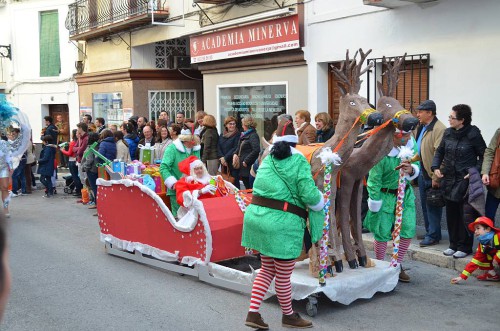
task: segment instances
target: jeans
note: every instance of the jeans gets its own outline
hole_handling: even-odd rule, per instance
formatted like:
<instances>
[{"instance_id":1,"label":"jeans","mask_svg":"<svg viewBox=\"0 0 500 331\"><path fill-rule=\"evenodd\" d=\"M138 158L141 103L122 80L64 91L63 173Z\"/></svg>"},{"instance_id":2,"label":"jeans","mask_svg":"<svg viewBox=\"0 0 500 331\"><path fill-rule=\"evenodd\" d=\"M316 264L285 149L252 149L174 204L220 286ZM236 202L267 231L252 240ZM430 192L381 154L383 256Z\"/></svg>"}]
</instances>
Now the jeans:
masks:
<instances>
[{"instance_id":1,"label":"jeans","mask_svg":"<svg viewBox=\"0 0 500 331\"><path fill-rule=\"evenodd\" d=\"M424 178L422 171L418 178L418 182L421 204L423 213L426 232L425 239L431 239L437 241L441 240L442 236L441 229L442 207L437 207L426 204L426 190L432 186L432 180Z\"/></svg>"},{"instance_id":2,"label":"jeans","mask_svg":"<svg viewBox=\"0 0 500 331\"><path fill-rule=\"evenodd\" d=\"M461 251L467 253L471 253L473 250L473 244L474 238L467 228L467 225L464 219L464 202L456 202L448 200L445 200L446 205L447 223L450 243L449 248L456 251Z\"/></svg>"},{"instance_id":3,"label":"jeans","mask_svg":"<svg viewBox=\"0 0 500 331\"><path fill-rule=\"evenodd\" d=\"M50 196L54 195L53 194L53 188L52 183L51 176L40 175L40 180L41 182L45 187L47 191L47 195Z\"/></svg>"},{"instance_id":4,"label":"jeans","mask_svg":"<svg viewBox=\"0 0 500 331\"><path fill-rule=\"evenodd\" d=\"M94 173L90 171L88 171L87 174L90 186L94 194L94 201L97 205L97 186L96 181L98 177L98 173Z\"/></svg>"},{"instance_id":5,"label":"jeans","mask_svg":"<svg viewBox=\"0 0 500 331\"><path fill-rule=\"evenodd\" d=\"M68 164L69 169L72 176L72 177L76 190L77 193L80 193L82 188L83 188L83 184L82 184L78 174L78 166L76 165L76 161L69 161Z\"/></svg>"},{"instance_id":6,"label":"jeans","mask_svg":"<svg viewBox=\"0 0 500 331\"><path fill-rule=\"evenodd\" d=\"M19 185L19 180L21 183L21 192L26 194L27 193L26 186L26 179L25 175L24 170L26 164L26 160L24 159L25 160L21 160L18 166L14 171L12 177L12 192L17 194L18 193Z\"/></svg>"},{"instance_id":7,"label":"jeans","mask_svg":"<svg viewBox=\"0 0 500 331\"><path fill-rule=\"evenodd\" d=\"M495 225L495 217L498 207L500 203L500 199L495 197L495 196L488 191L486 200L485 211L485 216L491 219L494 223Z\"/></svg>"}]
</instances>

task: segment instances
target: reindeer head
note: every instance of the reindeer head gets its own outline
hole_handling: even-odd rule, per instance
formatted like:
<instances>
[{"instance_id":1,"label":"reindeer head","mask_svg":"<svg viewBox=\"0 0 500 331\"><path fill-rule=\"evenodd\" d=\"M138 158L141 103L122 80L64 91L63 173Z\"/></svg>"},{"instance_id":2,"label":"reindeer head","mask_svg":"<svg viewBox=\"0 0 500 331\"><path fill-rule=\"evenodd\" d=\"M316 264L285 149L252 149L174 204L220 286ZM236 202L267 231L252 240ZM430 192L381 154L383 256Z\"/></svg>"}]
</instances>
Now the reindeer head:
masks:
<instances>
[{"instance_id":1,"label":"reindeer head","mask_svg":"<svg viewBox=\"0 0 500 331\"><path fill-rule=\"evenodd\" d=\"M370 53L371 49L365 54L362 49L359 49L360 59L357 63L356 58L359 52L356 52L352 61L349 57L349 49L346 53L346 58L342 63L340 69L332 66L332 71L338 80L337 84L342 96L340 99L340 116L345 118L347 123L348 122L352 121L352 118L360 118L361 123L371 125L377 125L382 123L382 115L371 107L366 99L358 94L361 86L362 81L360 78L363 74L373 66L373 62L363 69L362 67L365 60Z\"/></svg>"},{"instance_id":2,"label":"reindeer head","mask_svg":"<svg viewBox=\"0 0 500 331\"><path fill-rule=\"evenodd\" d=\"M377 110L381 112L384 117L384 121L391 120L393 121L394 127L406 132L413 130L419 122L417 118L412 115L411 112L403 108L397 99L394 98L394 97L399 79L400 68L404 61L406 53L401 57L396 57L393 62L387 60L384 55L382 62L386 69L386 71L382 74L386 76L387 83L385 87L381 82L377 82L378 89L381 96L377 103Z\"/></svg>"}]
</instances>

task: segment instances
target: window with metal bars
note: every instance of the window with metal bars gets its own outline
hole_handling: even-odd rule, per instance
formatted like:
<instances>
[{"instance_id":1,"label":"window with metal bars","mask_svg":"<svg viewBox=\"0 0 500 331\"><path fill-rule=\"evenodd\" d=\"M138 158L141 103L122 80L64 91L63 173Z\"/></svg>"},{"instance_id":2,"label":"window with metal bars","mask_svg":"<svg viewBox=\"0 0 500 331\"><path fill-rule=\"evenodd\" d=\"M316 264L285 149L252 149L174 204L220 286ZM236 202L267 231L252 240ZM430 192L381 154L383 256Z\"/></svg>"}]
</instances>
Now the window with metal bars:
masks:
<instances>
[{"instance_id":1,"label":"window with metal bars","mask_svg":"<svg viewBox=\"0 0 500 331\"><path fill-rule=\"evenodd\" d=\"M174 56L187 56L187 39L169 39L171 40L166 40L155 43L155 67L158 69L172 69L174 66Z\"/></svg>"},{"instance_id":2,"label":"window with metal bars","mask_svg":"<svg viewBox=\"0 0 500 331\"><path fill-rule=\"evenodd\" d=\"M180 111L184 112L186 118L195 118L196 108L196 90L163 90L161 91L149 91L149 118L153 120L158 119L160 112L165 111L168 113L170 120L175 120L176 113Z\"/></svg>"},{"instance_id":3,"label":"window with metal bars","mask_svg":"<svg viewBox=\"0 0 500 331\"><path fill-rule=\"evenodd\" d=\"M405 58L405 62L401 66L398 84L396 91L395 97L405 109L409 110L413 113L417 106L423 101L429 99L429 80L430 62L430 53L424 53L426 54L408 55ZM367 59L368 63L374 62L374 67L368 72L367 87L367 91L368 101L374 105L376 105L378 98L377 81L382 82L383 85L387 84L385 76L383 74L386 69L382 63L382 58ZM393 63L395 57L385 57L389 63Z\"/></svg>"}]
</instances>

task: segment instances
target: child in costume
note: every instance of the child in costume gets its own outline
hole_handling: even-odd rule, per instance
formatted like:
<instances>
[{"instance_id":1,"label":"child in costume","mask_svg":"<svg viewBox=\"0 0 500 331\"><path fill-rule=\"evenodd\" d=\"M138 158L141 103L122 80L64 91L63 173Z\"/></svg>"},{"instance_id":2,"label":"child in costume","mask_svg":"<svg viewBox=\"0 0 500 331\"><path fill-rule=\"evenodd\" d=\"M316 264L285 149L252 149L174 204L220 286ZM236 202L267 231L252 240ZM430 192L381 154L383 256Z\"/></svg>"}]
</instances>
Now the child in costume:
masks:
<instances>
[{"instance_id":1,"label":"child in costume","mask_svg":"<svg viewBox=\"0 0 500 331\"><path fill-rule=\"evenodd\" d=\"M170 196L171 207L171 211L174 217L176 217L179 206L176 197L176 183L182 177L182 173L179 168L178 164L182 161L191 156L200 157L200 142L198 136L194 135L190 129L184 128L186 129L181 130L181 134L166 148L160 167L161 176L168 190L166 194Z\"/></svg>"},{"instance_id":2,"label":"child in costume","mask_svg":"<svg viewBox=\"0 0 500 331\"><path fill-rule=\"evenodd\" d=\"M312 322L301 318L299 314L294 312L292 308L291 291L291 277L295 264L295 259L301 254L307 217L312 222L319 222L322 226L325 216L323 210L324 202L323 195L315 185L311 172L311 168L305 157L293 147L297 144L298 140L291 121L284 120L278 124L277 135L274 139L274 144L268 156L263 160L254 183L252 203L245 210L242 237L242 246L254 249L261 253L262 266L253 283L250 305L245 324L253 328L266 329L270 328L263 320L259 312L261 302L274 278L277 296L282 310L282 326L292 328L305 328L312 327ZM321 233L316 236L312 233L313 241L319 241ZM310 208L308 213L305 208Z\"/></svg>"},{"instance_id":3,"label":"child in costume","mask_svg":"<svg viewBox=\"0 0 500 331\"><path fill-rule=\"evenodd\" d=\"M176 198L179 205L188 208L191 206L193 199L201 199L219 196L216 186L212 184L214 181L208 173L207 169L202 161L195 156L191 156L178 163L179 170L186 176L178 180L175 186L176 188Z\"/></svg>"},{"instance_id":4,"label":"child in costume","mask_svg":"<svg viewBox=\"0 0 500 331\"><path fill-rule=\"evenodd\" d=\"M493 267L493 259L500 265L500 229L493 226L493 220L483 216L478 218L468 226L470 231L473 232L478 239L479 243L476 253L459 276L452 279L451 284L457 284L466 280L476 269L487 270L487 272L476 277L481 281L500 281L500 276L495 271Z\"/></svg>"},{"instance_id":5,"label":"child in costume","mask_svg":"<svg viewBox=\"0 0 500 331\"><path fill-rule=\"evenodd\" d=\"M392 228L395 222L395 212L397 201L397 196L399 176L399 167L403 166L403 170L406 174L406 186L403 204L403 219L401 228L399 250L397 262L400 264L411 242L411 238L415 236L416 223L415 196L410 181L419 176L419 168L417 164L411 164L408 162L402 162L398 156L401 146L405 146L414 151L414 155L418 153L417 146L410 133L402 132L397 129L393 137L394 141L394 146L390 153L386 156L370 170L367 183L367 188L369 196L368 201L369 210L365 218L364 223L365 228L374 234L374 249L377 260L384 260L387 248L387 242L392 240ZM399 280L403 282L409 282L410 278L401 267Z\"/></svg>"}]
</instances>

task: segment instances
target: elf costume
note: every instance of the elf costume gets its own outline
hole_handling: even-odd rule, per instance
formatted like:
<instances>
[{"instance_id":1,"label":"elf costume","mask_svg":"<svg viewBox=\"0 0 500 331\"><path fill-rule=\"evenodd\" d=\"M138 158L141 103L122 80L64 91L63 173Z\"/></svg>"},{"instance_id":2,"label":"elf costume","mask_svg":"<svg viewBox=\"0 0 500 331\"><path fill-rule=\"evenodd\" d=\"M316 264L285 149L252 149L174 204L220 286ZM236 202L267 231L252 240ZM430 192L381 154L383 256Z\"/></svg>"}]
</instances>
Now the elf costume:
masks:
<instances>
[{"instance_id":1,"label":"elf costume","mask_svg":"<svg viewBox=\"0 0 500 331\"><path fill-rule=\"evenodd\" d=\"M177 216L179 206L176 197L176 192L174 186L183 175L179 169L178 164L190 156L200 157L200 144L196 145L192 148L186 148L182 141L186 141L191 138L181 136L190 136L190 131L184 133L183 129L179 138L175 140L166 148L160 167L160 172L167 188L167 194L170 198L172 215Z\"/></svg>"}]
</instances>

